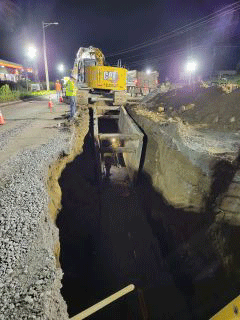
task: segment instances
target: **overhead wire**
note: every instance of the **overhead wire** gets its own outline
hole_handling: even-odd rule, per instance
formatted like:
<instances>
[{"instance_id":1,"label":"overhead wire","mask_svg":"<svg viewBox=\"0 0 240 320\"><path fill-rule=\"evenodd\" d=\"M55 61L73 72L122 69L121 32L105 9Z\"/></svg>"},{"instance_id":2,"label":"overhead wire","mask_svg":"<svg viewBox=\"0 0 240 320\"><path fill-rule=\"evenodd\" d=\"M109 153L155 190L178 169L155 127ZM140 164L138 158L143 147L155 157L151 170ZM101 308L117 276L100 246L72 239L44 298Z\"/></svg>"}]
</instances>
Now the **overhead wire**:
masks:
<instances>
[{"instance_id":1,"label":"overhead wire","mask_svg":"<svg viewBox=\"0 0 240 320\"><path fill-rule=\"evenodd\" d=\"M154 57L151 59L147 58L149 59L134 60L134 62L127 61L130 59L130 60L132 59L132 55L131 55L126 59L124 60L128 60L125 62L130 65L132 67L141 63L141 62L145 62L156 63L157 61L161 61L165 56L174 55L179 54L177 55L182 55L186 50L186 49L182 51L180 49L180 53L178 53L174 50L172 50L166 55L162 55ZM199 49L203 49L205 50L210 48L209 45L198 45L201 43L196 43L196 41L195 40L195 45L193 48L194 50ZM224 48L230 47L228 48L233 47L237 48L239 46L222 46L218 45L217 47L215 44L215 47L221 48L226 47ZM212 34L214 34L214 32L218 30L216 27L215 29L210 31L209 36ZM232 25L232 22L231 22L224 26L228 26ZM238 36L240 33L236 35L231 35L231 37ZM162 47L161 48L161 49L166 48L166 46ZM199 37L199 42L201 39L199 35ZM175 43L174 43L175 45L177 44ZM145 53L140 53L143 54ZM166 59L165 61L167 61ZM236 8L235 9L236 11ZM158 65L159 67L159 64Z\"/></svg>"},{"instance_id":2,"label":"overhead wire","mask_svg":"<svg viewBox=\"0 0 240 320\"><path fill-rule=\"evenodd\" d=\"M197 28L201 26L217 19L228 14L231 14L235 12L240 9L240 0L235 3L229 5L215 12L197 20L186 25L178 28L167 33L157 38L154 38L137 45L131 47L127 49L111 54L106 55L107 58L111 57L124 54L144 48L158 43L169 39L183 34L189 31Z\"/></svg>"}]
</instances>

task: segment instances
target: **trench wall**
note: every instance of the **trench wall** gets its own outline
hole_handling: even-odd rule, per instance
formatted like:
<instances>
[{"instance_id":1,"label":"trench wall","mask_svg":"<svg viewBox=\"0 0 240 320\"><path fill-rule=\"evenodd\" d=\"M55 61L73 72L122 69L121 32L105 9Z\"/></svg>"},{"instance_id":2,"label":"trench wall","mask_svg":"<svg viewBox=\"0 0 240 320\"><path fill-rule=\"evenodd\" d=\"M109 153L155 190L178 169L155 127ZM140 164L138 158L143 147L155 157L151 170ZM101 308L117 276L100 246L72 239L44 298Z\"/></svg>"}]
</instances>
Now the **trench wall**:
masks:
<instances>
[{"instance_id":1,"label":"trench wall","mask_svg":"<svg viewBox=\"0 0 240 320\"><path fill-rule=\"evenodd\" d=\"M143 138L144 136L140 129L138 127L127 113L125 109L121 107L120 109L119 122L118 124L120 132L126 134L134 134L140 137L136 140L126 140L125 143L125 147L132 148L133 148L137 151L134 153L123 153L124 160L131 180L134 179L139 169L140 162L142 153L143 142Z\"/></svg>"},{"instance_id":2,"label":"trench wall","mask_svg":"<svg viewBox=\"0 0 240 320\"><path fill-rule=\"evenodd\" d=\"M155 122L146 117L140 116L134 112L134 109L127 110L143 130L147 136L147 141L145 158L143 168L143 173L151 179L153 187L155 188L157 192L161 193L168 203L176 208L180 208L188 211L201 212L205 204L206 195L210 192L211 182L210 176L199 167L192 163L184 153L180 152L176 144L176 140L173 136L169 135L164 124L162 126L159 122ZM196 153L194 157L199 157Z\"/></svg>"},{"instance_id":3,"label":"trench wall","mask_svg":"<svg viewBox=\"0 0 240 320\"><path fill-rule=\"evenodd\" d=\"M159 121L155 116L147 114L143 115L138 112L137 107L127 107L128 112L147 136L145 156L138 186L138 193L154 233L157 237L164 256L176 282L182 291L187 286L192 289L193 302L191 302L198 319L209 318L215 313L226 305L228 301L236 297L236 289L239 285L239 249L233 238L237 239L240 228L232 227L221 221L216 220L215 211L220 194L225 192L219 184L227 187L229 174L233 168L231 162L208 154L201 150L192 150L179 139L176 124ZM213 300L218 295L220 299ZM232 280L227 276L231 274Z\"/></svg>"},{"instance_id":4,"label":"trench wall","mask_svg":"<svg viewBox=\"0 0 240 320\"><path fill-rule=\"evenodd\" d=\"M49 204L49 214L51 219L55 224L57 217L59 210L60 212L61 206L62 192L59 183L59 179L61 175L62 171L63 171L67 164L74 160L74 158L82 152L82 148L84 143L85 136L87 135L89 128L89 114L88 109L81 109L81 115L76 122L75 126L72 144L70 149L68 153L63 155L49 167L47 186L48 186ZM58 267L60 265L59 261L60 251L60 244L58 239L55 243L55 248L54 252Z\"/></svg>"}]
</instances>

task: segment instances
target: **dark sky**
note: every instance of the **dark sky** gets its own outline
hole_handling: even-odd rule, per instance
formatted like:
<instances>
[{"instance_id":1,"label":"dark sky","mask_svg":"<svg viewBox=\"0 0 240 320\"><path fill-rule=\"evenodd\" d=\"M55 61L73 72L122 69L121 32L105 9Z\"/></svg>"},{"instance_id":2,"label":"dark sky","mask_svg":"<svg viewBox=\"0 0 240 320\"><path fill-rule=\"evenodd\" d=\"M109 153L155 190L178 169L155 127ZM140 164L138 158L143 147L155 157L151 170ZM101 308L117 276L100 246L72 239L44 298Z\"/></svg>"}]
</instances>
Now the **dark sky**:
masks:
<instances>
[{"instance_id":1,"label":"dark sky","mask_svg":"<svg viewBox=\"0 0 240 320\"><path fill-rule=\"evenodd\" d=\"M38 50L37 61L41 75L43 70L42 37L42 30L41 21L50 22L59 21L59 26L52 26L46 29L47 49L50 77L54 81L58 76L57 65L62 62L68 69L72 68L75 56L79 47L92 45L101 48L106 56L151 40L161 36L175 29L186 25L235 2L226 0L197 0L148 0L144 2L133 0L124 0L120 1L100 0L81 1L75 0L0 0L0 33L1 41L0 58L21 63L26 66L30 63L27 59L26 54L27 47L32 43ZM239 10L197 28L174 37L143 48L107 58L109 64L116 64L119 57L128 68L143 70L148 67L156 69L165 76L174 77L189 55L199 60L199 66L203 73L214 63L216 68L235 68L236 64L240 58L240 47Z\"/></svg>"}]
</instances>

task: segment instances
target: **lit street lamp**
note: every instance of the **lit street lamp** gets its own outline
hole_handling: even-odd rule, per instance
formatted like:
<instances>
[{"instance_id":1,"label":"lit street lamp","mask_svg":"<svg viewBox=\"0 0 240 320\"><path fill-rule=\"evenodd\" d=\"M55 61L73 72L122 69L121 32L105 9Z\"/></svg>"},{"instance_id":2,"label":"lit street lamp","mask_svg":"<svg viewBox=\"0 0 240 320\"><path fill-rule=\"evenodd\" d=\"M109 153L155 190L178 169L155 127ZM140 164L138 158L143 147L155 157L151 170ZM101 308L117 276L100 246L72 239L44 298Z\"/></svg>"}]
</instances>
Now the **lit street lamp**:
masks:
<instances>
[{"instance_id":1,"label":"lit street lamp","mask_svg":"<svg viewBox=\"0 0 240 320\"><path fill-rule=\"evenodd\" d=\"M151 69L149 67L146 71L147 76L148 75L151 74Z\"/></svg>"},{"instance_id":2,"label":"lit street lamp","mask_svg":"<svg viewBox=\"0 0 240 320\"><path fill-rule=\"evenodd\" d=\"M189 61L186 66L187 71L190 72L194 72L195 71L197 66L196 62L192 61Z\"/></svg>"},{"instance_id":3,"label":"lit street lamp","mask_svg":"<svg viewBox=\"0 0 240 320\"><path fill-rule=\"evenodd\" d=\"M33 46L29 46L27 50L26 54L29 59L30 61L31 59L31 63L29 62L31 65L31 67L35 67L33 69L33 80L36 81L38 72L37 73L36 57L37 49ZM26 75L27 90L28 92L28 71Z\"/></svg>"},{"instance_id":4,"label":"lit street lamp","mask_svg":"<svg viewBox=\"0 0 240 320\"><path fill-rule=\"evenodd\" d=\"M63 64L60 64L58 67L58 71L61 73L63 73L65 69Z\"/></svg>"},{"instance_id":5,"label":"lit street lamp","mask_svg":"<svg viewBox=\"0 0 240 320\"><path fill-rule=\"evenodd\" d=\"M189 74L189 84L193 83L192 82L192 74L196 71L197 65L198 64L194 61L189 61L186 65L186 70Z\"/></svg>"},{"instance_id":6,"label":"lit street lamp","mask_svg":"<svg viewBox=\"0 0 240 320\"><path fill-rule=\"evenodd\" d=\"M36 52L37 52L36 48L31 46L31 47L28 48L28 53L27 54L30 59L32 59L36 57Z\"/></svg>"},{"instance_id":7,"label":"lit street lamp","mask_svg":"<svg viewBox=\"0 0 240 320\"><path fill-rule=\"evenodd\" d=\"M42 22L43 34L43 44L44 54L45 70L46 80L47 90L49 90L49 83L48 66L47 62L46 47L45 30L45 28L46 28L51 25L57 25L60 23L56 22L52 23L48 23Z\"/></svg>"}]
</instances>

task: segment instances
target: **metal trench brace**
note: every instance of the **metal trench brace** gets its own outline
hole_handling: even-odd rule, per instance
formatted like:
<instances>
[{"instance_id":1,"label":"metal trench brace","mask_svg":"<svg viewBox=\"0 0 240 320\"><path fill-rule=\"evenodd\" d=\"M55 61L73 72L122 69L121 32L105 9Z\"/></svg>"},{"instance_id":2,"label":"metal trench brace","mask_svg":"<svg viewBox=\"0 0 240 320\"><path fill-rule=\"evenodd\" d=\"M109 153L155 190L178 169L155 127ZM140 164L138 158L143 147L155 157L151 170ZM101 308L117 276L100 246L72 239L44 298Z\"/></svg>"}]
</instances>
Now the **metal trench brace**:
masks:
<instances>
[{"instance_id":1,"label":"metal trench brace","mask_svg":"<svg viewBox=\"0 0 240 320\"><path fill-rule=\"evenodd\" d=\"M128 154L132 155L135 162L140 164L139 149L138 145L142 144L143 134L135 129L136 133L131 133L131 120L123 106L115 107L117 106L112 107L108 106L108 107L99 106L99 107L93 107L94 138L95 140L95 151L99 154L100 166L100 175L102 178L111 176L109 170L107 170L108 164L104 166L105 160L104 161L105 156L104 155L108 153L115 159L114 163L116 163L118 168L120 168L118 154L123 154L124 158ZM130 130L126 132L120 133L99 133L98 125L98 121L100 117L103 119L114 119L118 120L120 119L124 121L122 117L126 117L126 124L129 125ZM129 142L139 141L139 144L130 143L126 146L122 146L120 141L123 141L124 143ZM119 111L121 114L103 114L110 111ZM127 163L125 163L129 178L132 180L134 178L129 175ZM109 141L109 145L104 145L104 140ZM138 161L134 158L139 158L139 161ZM136 172L138 169L136 167Z\"/></svg>"}]
</instances>

